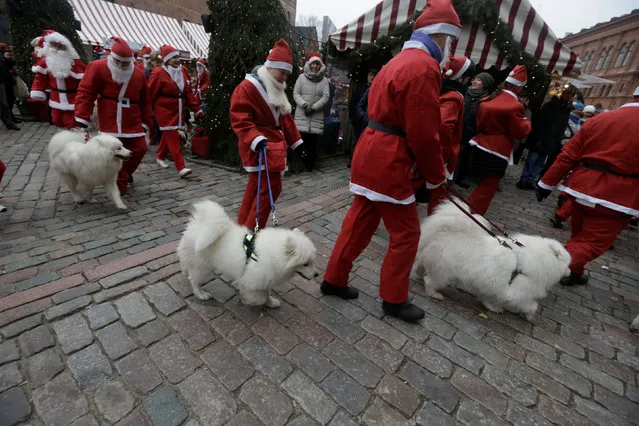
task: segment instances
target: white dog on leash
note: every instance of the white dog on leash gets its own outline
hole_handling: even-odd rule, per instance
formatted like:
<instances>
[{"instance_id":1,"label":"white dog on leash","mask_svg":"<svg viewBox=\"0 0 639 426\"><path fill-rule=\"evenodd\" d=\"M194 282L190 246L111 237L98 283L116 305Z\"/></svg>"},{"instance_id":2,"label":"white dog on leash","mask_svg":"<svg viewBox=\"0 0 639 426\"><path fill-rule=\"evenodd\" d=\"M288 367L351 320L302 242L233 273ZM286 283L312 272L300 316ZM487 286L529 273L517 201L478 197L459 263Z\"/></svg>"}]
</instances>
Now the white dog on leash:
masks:
<instances>
[{"instance_id":1,"label":"white dog on leash","mask_svg":"<svg viewBox=\"0 0 639 426\"><path fill-rule=\"evenodd\" d=\"M291 278L296 271L309 280L318 275L314 268L316 250L310 239L302 231L279 228L267 228L258 232L249 243L244 239L252 234L248 228L239 225L229 217L220 205L210 200L203 200L194 204L192 217L177 248L182 272L186 274L192 286L195 296L202 300L212 298L209 293L200 288L213 273L227 277L236 282L243 302L249 305L265 305L271 308L280 307L280 301L270 295L271 291ZM245 245L252 246L250 250L255 256L247 256Z\"/></svg>"},{"instance_id":2,"label":"white dog on leash","mask_svg":"<svg viewBox=\"0 0 639 426\"><path fill-rule=\"evenodd\" d=\"M423 276L426 294L434 299L443 300L444 296L438 291L448 286L454 286L474 295L491 311L498 312L505 310L517 313L523 313L528 320L532 320L538 308L538 301L546 297L547 291L569 273L570 255L558 241L541 237L517 234L512 237L522 243L523 248L508 240L509 249L490 235L451 202L447 201L436 209L435 214L425 219L421 227L421 233L414 271L419 276ZM490 225L481 216L472 215L489 229Z\"/></svg>"},{"instance_id":3,"label":"white dog on leash","mask_svg":"<svg viewBox=\"0 0 639 426\"><path fill-rule=\"evenodd\" d=\"M85 143L84 134L77 132L63 131L53 136L48 147L51 167L58 173L62 181L69 189L75 203L82 203L86 201L93 201L93 191L96 186L104 186L105 191L115 204L118 209L128 209L122 201L116 182L123 161L131 157L132 152L124 148L122 142L114 137L106 135L95 136Z\"/></svg>"}]
</instances>

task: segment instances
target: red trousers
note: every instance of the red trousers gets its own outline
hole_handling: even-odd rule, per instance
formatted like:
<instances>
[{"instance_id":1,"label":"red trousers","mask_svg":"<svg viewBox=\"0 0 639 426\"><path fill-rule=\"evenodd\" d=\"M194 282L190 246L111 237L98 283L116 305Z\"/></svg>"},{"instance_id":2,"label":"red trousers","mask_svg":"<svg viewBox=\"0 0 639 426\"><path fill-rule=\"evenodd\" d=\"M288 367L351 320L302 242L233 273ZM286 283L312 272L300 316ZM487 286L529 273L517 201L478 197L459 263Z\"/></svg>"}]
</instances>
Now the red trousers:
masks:
<instances>
[{"instance_id":1,"label":"red trousers","mask_svg":"<svg viewBox=\"0 0 639 426\"><path fill-rule=\"evenodd\" d=\"M441 186L437 188L430 189L430 196L427 208L427 213L430 217L433 213L435 208L440 204L447 199L447 191L445 186Z\"/></svg>"},{"instance_id":2,"label":"red trousers","mask_svg":"<svg viewBox=\"0 0 639 426\"><path fill-rule=\"evenodd\" d=\"M0 183L2 180L2 178L6 170L6 165L4 164L2 160L0 160Z\"/></svg>"},{"instance_id":3,"label":"red trousers","mask_svg":"<svg viewBox=\"0 0 639 426\"><path fill-rule=\"evenodd\" d=\"M482 177L478 185L469 197L468 199L469 203L478 214L485 215L493 198L496 193L501 177L497 176L486 176Z\"/></svg>"},{"instance_id":4,"label":"red trousers","mask_svg":"<svg viewBox=\"0 0 639 426\"><path fill-rule=\"evenodd\" d=\"M117 182L118 189L121 191L126 190L129 179L137 169L147 151L147 144L144 136L139 137L127 138L123 137L119 138L125 148L132 151L132 155L129 159L124 161L121 169L118 175Z\"/></svg>"},{"instance_id":5,"label":"red trousers","mask_svg":"<svg viewBox=\"0 0 639 426\"><path fill-rule=\"evenodd\" d=\"M571 256L570 270L575 273L583 274L585 265L605 253L615 241L617 236L627 225L630 218L622 213L600 206L590 207L574 202L572 216L572 234L565 247Z\"/></svg>"},{"instance_id":6,"label":"red trousers","mask_svg":"<svg viewBox=\"0 0 639 426\"><path fill-rule=\"evenodd\" d=\"M355 195L353 203L346 215L339 235L328 264L324 279L331 284L341 286L346 286L353 263L362 252L366 248L382 220L390 235L389 247L381 268L380 287L380 296L384 301L392 303L400 303L408 300L409 284L409 278L417 251L420 234L420 227L416 204L403 205L381 202L373 202L362 196Z\"/></svg>"},{"instance_id":7,"label":"red trousers","mask_svg":"<svg viewBox=\"0 0 639 426\"><path fill-rule=\"evenodd\" d=\"M563 222L567 221L567 219L573 214L574 199L573 197L564 193L564 201L561 206L555 213L561 220Z\"/></svg>"},{"instance_id":8,"label":"red trousers","mask_svg":"<svg viewBox=\"0 0 639 426\"><path fill-rule=\"evenodd\" d=\"M238 216L238 223L247 227L252 230L255 225L258 182L258 172L250 172L249 178ZM266 172L262 172L260 187L260 199L259 224L260 230L266 226L271 209ZM280 195L282 189L281 172L269 172L274 202Z\"/></svg>"},{"instance_id":9,"label":"red trousers","mask_svg":"<svg viewBox=\"0 0 639 426\"><path fill-rule=\"evenodd\" d=\"M51 112L52 120L53 124L58 128L71 129L77 126L75 118L75 111L67 111L51 108Z\"/></svg>"},{"instance_id":10,"label":"red trousers","mask_svg":"<svg viewBox=\"0 0 639 426\"><path fill-rule=\"evenodd\" d=\"M181 151L180 138L178 130L164 130L158 147L157 158L164 161L170 151L171 154L178 172L185 168L184 158Z\"/></svg>"}]
</instances>

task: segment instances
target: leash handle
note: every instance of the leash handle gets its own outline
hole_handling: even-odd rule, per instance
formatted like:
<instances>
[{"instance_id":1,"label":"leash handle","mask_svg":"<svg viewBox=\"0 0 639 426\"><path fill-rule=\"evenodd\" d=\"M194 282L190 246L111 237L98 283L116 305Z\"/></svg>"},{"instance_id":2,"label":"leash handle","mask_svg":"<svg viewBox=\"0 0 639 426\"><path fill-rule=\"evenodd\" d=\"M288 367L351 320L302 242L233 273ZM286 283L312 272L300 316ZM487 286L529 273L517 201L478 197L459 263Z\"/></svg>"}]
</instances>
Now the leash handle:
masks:
<instances>
[{"instance_id":1,"label":"leash handle","mask_svg":"<svg viewBox=\"0 0 639 426\"><path fill-rule=\"evenodd\" d=\"M267 181L270 201L272 213L272 218L274 227L278 227L278 220L276 216L276 211L274 199L273 197L271 184L270 179L270 175L268 169L268 164L267 157L268 156L264 155L264 159L265 171L267 177Z\"/></svg>"}]
</instances>

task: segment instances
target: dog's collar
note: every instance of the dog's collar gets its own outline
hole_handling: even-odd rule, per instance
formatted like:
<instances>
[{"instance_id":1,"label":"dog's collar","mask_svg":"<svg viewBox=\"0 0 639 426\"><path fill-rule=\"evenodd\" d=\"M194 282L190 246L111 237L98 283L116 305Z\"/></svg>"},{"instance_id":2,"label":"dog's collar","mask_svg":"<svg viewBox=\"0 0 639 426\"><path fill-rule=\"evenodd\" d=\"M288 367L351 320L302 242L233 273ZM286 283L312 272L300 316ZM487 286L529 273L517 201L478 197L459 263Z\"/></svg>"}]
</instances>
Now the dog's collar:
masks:
<instances>
[{"instance_id":1,"label":"dog's collar","mask_svg":"<svg viewBox=\"0 0 639 426\"><path fill-rule=\"evenodd\" d=\"M516 277L522 273L520 270L516 269L512 272L511 277L511 278L509 282L509 285L512 284L512 283Z\"/></svg>"},{"instance_id":2,"label":"dog's collar","mask_svg":"<svg viewBox=\"0 0 639 426\"><path fill-rule=\"evenodd\" d=\"M243 248L245 252L247 259L247 264L252 260L257 262L258 258L255 252L255 235L250 233L245 235L243 242Z\"/></svg>"}]
</instances>

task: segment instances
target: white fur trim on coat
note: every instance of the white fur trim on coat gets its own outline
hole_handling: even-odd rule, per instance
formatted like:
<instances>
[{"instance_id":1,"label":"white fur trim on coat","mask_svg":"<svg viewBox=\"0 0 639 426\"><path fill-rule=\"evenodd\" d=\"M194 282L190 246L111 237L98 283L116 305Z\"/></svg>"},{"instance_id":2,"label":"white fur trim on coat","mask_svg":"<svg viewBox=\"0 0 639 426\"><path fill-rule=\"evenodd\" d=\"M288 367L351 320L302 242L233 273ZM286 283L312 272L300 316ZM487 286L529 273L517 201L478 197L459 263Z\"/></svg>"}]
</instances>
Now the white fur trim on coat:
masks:
<instances>
[{"instance_id":1,"label":"white fur trim on coat","mask_svg":"<svg viewBox=\"0 0 639 426\"><path fill-rule=\"evenodd\" d=\"M426 182L426 188L429 189L435 189L446 183L446 177L443 181L438 184L432 184L427 181Z\"/></svg>"},{"instance_id":2,"label":"white fur trim on coat","mask_svg":"<svg viewBox=\"0 0 639 426\"><path fill-rule=\"evenodd\" d=\"M372 201L379 202L386 202L394 204L408 205L416 201L414 195L402 200L397 200L391 197L371 190L367 188L354 183L350 182L349 187L349 191L357 195L363 196Z\"/></svg>"},{"instance_id":3,"label":"white fur trim on coat","mask_svg":"<svg viewBox=\"0 0 639 426\"><path fill-rule=\"evenodd\" d=\"M552 191L557 187L555 186L550 186L546 184L540 180L539 179L538 184L541 188L551 191Z\"/></svg>"},{"instance_id":4,"label":"white fur trim on coat","mask_svg":"<svg viewBox=\"0 0 639 426\"><path fill-rule=\"evenodd\" d=\"M84 124L88 126L92 124L90 122L86 120L76 116L74 120L80 123Z\"/></svg>"},{"instance_id":5,"label":"white fur trim on coat","mask_svg":"<svg viewBox=\"0 0 639 426\"><path fill-rule=\"evenodd\" d=\"M250 149L255 152L257 152L256 149L257 145L263 140L268 140L263 135L259 135L261 136L258 136L251 142Z\"/></svg>"},{"instance_id":6,"label":"white fur trim on coat","mask_svg":"<svg viewBox=\"0 0 639 426\"><path fill-rule=\"evenodd\" d=\"M63 103L54 101L53 100L49 100L49 106L52 108L64 111L74 111L74 104Z\"/></svg>"},{"instance_id":7,"label":"white fur trim on coat","mask_svg":"<svg viewBox=\"0 0 639 426\"><path fill-rule=\"evenodd\" d=\"M41 100L42 101L47 99L46 93L41 91L31 91L30 93L30 97L37 100Z\"/></svg>"},{"instance_id":8,"label":"white fur trim on coat","mask_svg":"<svg viewBox=\"0 0 639 426\"><path fill-rule=\"evenodd\" d=\"M291 147L292 150L294 150L304 143L305 142L301 139L300 139L294 143Z\"/></svg>"},{"instance_id":9,"label":"white fur trim on coat","mask_svg":"<svg viewBox=\"0 0 639 426\"><path fill-rule=\"evenodd\" d=\"M586 194L581 193L563 185L559 185L558 189L571 195L578 201L586 202L581 204L589 205L599 205L634 217L639 216L639 211L629 207L624 206L605 200L590 196ZM540 184L541 187L541 181Z\"/></svg>"},{"instance_id":10,"label":"white fur trim on coat","mask_svg":"<svg viewBox=\"0 0 639 426\"><path fill-rule=\"evenodd\" d=\"M44 75L48 74L48 69L40 66L33 66L32 68L32 72L36 73L44 74Z\"/></svg>"},{"instance_id":11,"label":"white fur trim on coat","mask_svg":"<svg viewBox=\"0 0 639 426\"><path fill-rule=\"evenodd\" d=\"M514 165L513 159L512 156L512 152L509 158L495 151L493 151L484 147L483 147L475 141L471 140L469 144L478 148L484 151L494 155L507 161L509 165Z\"/></svg>"}]
</instances>

